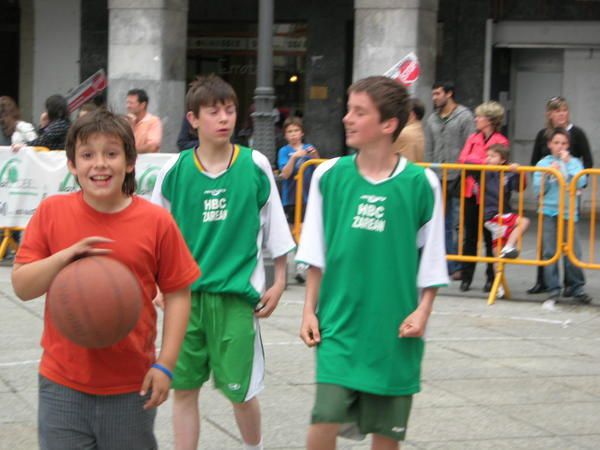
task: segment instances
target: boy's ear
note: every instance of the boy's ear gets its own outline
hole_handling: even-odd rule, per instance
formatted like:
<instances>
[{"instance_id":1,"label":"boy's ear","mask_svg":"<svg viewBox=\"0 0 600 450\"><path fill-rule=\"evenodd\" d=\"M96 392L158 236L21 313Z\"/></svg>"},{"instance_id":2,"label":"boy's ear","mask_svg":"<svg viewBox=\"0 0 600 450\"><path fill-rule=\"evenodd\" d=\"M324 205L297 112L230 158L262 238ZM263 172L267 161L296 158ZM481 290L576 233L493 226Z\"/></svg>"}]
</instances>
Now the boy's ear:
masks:
<instances>
[{"instance_id":1,"label":"boy's ear","mask_svg":"<svg viewBox=\"0 0 600 450\"><path fill-rule=\"evenodd\" d=\"M387 120L383 122L383 125L382 130L387 134L393 134L394 132L397 128L399 124L399 120L398 119L394 117Z\"/></svg>"},{"instance_id":2,"label":"boy's ear","mask_svg":"<svg viewBox=\"0 0 600 450\"><path fill-rule=\"evenodd\" d=\"M72 161L71 160L67 160L67 167L69 171L72 175L76 176L76 168Z\"/></svg>"},{"instance_id":3,"label":"boy's ear","mask_svg":"<svg viewBox=\"0 0 600 450\"><path fill-rule=\"evenodd\" d=\"M186 115L186 117L192 128L197 129L198 127L198 122L199 120L195 113L192 111L188 111Z\"/></svg>"}]
</instances>

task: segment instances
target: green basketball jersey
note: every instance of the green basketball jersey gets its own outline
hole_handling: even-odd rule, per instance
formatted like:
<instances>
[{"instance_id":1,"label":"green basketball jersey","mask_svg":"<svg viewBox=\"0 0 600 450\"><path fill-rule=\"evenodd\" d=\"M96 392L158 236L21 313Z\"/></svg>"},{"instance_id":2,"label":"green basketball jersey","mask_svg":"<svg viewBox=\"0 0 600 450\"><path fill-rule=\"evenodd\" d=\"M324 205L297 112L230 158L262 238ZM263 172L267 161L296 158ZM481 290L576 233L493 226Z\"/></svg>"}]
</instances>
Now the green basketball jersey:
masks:
<instances>
[{"instance_id":1,"label":"green basketball jersey","mask_svg":"<svg viewBox=\"0 0 600 450\"><path fill-rule=\"evenodd\" d=\"M433 173L402 159L392 176L379 182L368 181L359 173L354 155L330 161L321 165L313 177L300 246L296 259L323 269L317 314L320 324L321 342L317 348L317 382L343 385L349 388L381 395L407 395L420 391L420 369L425 343L419 338L398 338L399 326L418 306L418 289L448 284L444 247L443 215L440 205L439 182Z\"/></svg>"},{"instance_id":2,"label":"green basketball jersey","mask_svg":"<svg viewBox=\"0 0 600 450\"><path fill-rule=\"evenodd\" d=\"M216 176L204 171L193 149L187 150L169 162L162 170L154 190L152 200L168 208L174 217L190 249L201 269L203 275L191 286L194 292L242 295L252 303L257 302L264 289L265 280L262 251L263 245L274 258L290 252L294 247L268 160L263 155L248 148L235 146L231 167Z\"/></svg>"}]
</instances>

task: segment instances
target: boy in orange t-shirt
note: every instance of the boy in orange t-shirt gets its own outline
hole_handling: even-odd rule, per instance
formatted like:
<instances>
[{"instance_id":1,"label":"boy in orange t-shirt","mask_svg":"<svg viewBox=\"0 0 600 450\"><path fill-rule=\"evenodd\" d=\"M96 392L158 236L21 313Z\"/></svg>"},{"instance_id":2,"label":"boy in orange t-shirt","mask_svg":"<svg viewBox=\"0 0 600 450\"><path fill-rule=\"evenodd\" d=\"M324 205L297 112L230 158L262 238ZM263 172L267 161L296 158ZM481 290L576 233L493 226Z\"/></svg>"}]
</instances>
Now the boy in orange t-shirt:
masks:
<instances>
[{"instance_id":1,"label":"boy in orange t-shirt","mask_svg":"<svg viewBox=\"0 0 600 450\"><path fill-rule=\"evenodd\" d=\"M27 227L22 245L17 254L12 276L13 287L18 297L25 301L45 295L55 275L69 263L83 256L105 254L127 265L139 281L143 297L143 308L137 324L125 339L108 348L89 349L76 345L61 335L55 327L46 307L42 340L43 353L40 366L38 430L41 449L110 448L144 449L156 448L153 426L157 407L167 399L173 370L185 331L190 309L190 286L201 274L169 212L134 195L136 154L133 134L127 120L101 109L80 118L68 133L66 147L69 171L77 178L82 190L73 194L52 196L42 202ZM155 353L157 315L151 300L157 295L157 286L164 295L165 315L162 347L157 359Z\"/></svg>"}]
</instances>

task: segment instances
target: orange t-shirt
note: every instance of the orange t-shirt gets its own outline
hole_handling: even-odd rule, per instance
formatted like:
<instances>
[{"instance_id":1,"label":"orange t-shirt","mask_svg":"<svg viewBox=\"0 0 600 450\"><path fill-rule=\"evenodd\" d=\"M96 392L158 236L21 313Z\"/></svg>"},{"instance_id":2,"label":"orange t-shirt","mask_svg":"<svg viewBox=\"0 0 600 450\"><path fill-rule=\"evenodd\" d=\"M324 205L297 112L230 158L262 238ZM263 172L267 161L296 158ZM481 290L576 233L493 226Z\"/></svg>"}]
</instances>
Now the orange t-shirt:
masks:
<instances>
[{"instance_id":1,"label":"orange t-shirt","mask_svg":"<svg viewBox=\"0 0 600 450\"><path fill-rule=\"evenodd\" d=\"M161 146L163 130L162 123L160 118L149 113L146 113L142 120L136 123L133 127L134 132L136 149L141 153L150 152L146 148L147 145L156 145L159 147L152 152L157 152ZM139 150L143 148L145 149L143 151Z\"/></svg>"},{"instance_id":2,"label":"orange t-shirt","mask_svg":"<svg viewBox=\"0 0 600 450\"><path fill-rule=\"evenodd\" d=\"M142 286L143 306L139 322L125 339L106 349L89 349L76 345L61 335L53 324L46 304L44 318L44 327L41 344L43 348L40 373L54 382L89 394L112 395L139 391L144 377L155 359L155 343L157 332L157 313L152 301L157 292L156 285L165 293L173 292L191 285L200 274L197 264L191 255L173 219L167 211L135 195L130 205L122 211L112 214L101 213L89 206L84 200L81 192L52 196L42 202L28 224L23 240L15 261L21 265L43 259L64 249L89 236L103 236L115 241L105 246L113 250L110 256L125 264L134 274Z\"/></svg>"}]
</instances>

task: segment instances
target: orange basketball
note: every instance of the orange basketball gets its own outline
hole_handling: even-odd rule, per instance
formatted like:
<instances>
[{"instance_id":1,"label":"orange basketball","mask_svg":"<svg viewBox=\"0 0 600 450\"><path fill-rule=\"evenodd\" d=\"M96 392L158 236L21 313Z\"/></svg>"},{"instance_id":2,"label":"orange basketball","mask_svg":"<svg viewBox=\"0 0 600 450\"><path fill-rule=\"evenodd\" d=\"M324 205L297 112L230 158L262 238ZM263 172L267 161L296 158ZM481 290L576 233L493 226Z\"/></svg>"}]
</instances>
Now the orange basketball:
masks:
<instances>
[{"instance_id":1,"label":"orange basketball","mask_svg":"<svg viewBox=\"0 0 600 450\"><path fill-rule=\"evenodd\" d=\"M48 308L50 319L62 335L78 345L89 348L103 348L111 346L126 337L135 326L139 318L142 306L142 293L138 281L130 270L121 262L105 256L90 256L74 261L62 269L51 283L47 296Z\"/></svg>"}]
</instances>

